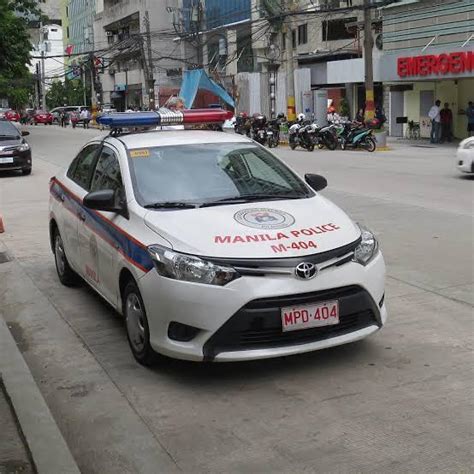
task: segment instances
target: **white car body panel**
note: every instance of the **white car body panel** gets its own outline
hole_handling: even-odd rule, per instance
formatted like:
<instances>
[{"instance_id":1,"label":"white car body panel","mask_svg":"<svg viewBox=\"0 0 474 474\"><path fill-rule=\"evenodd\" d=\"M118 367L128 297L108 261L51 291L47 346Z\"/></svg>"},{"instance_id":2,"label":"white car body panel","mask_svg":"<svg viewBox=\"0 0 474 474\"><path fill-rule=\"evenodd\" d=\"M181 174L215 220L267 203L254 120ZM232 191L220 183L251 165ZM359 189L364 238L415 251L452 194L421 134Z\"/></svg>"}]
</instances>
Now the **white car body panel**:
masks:
<instances>
[{"instance_id":1,"label":"white car body panel","mask_svg":"<svg viewBox=\"0 0 474 474\"><path fill-rule=\"evenodd\" d=\"M457 167L461 172L468 173L474 173L474 137L470 137L460 142L457 150L456 157L456 163Z\"/></svg>"},{"instance_id":2,"label":"white car body panel","mask_svg":"<svg viewBox=\"0 0 474 474\"><path fill-rule=\"evenodd\" d=\"M129 167L127 149L202 143L254 143L246 137L215 132L187 131L162 131L105 138L103 143L114 150L118 158L127 200L129 219L113 213L85 209L81 201L87 192L62 173L54 178L51 186L50 215L55 221L63 238L66 255L72 268L121 313L122 306L119 282L122 271L129 271L137 283L145 304L150 331L150 343L157 352L174 357L197 361L206 359L204 348L207 341L241 308L254 300L305 294L339 288L356 286L368 294L376 316L374 324L356 331L314 342L258 349L221 352L214 357L215 361L245 360L295 354L358 340L380 329L386 320L386 309L383 302L385 267L381 251L365 266L352 262L321 270L315 279L301 280L293 276L294 268L261 277L244 275L224 286L208 285L170 279L158 275L146 247L155 244L203 257L260 259L297 258L327 252L356 242L360 237L360 229L341 209L319 194L307 199L244 203L196 209L168 210L151 210L141 207L135 198ZM258 217L261 210L281 213L284 217L283 227L271 228L273 222L252 220L250 227L237 218L235 214L257 211ZM199 333L189 343L172 340L168 335L168 325L173 321L199 328ZM315 247L293 247L292 243L314 242ZM78 212L85 212L85 221L78 219Z\"/></svg>"}]
</instances>

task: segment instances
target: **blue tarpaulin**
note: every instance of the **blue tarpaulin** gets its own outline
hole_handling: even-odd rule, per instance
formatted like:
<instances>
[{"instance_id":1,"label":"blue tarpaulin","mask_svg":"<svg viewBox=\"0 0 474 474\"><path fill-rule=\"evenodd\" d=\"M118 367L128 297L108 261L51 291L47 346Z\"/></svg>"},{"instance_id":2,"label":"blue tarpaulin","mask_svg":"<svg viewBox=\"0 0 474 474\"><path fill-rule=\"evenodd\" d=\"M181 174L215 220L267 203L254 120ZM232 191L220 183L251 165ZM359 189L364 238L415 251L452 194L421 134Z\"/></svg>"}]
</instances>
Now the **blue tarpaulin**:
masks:
<instances>
[{"instance_id":1,"label":"blue tarpaulin","mask_svg":"<svg viewBox=\"0 0 474 474\"><path fill-rule=\"evenodd\" d=\"M192 70L184 71L184 76L179 96L180 95L184 100L186 108L191 108L196 96L198 89L203 89L208 91L219 97L230 106L235 107L234 100L227 92L227 91L209 77L203 69Z\"/></svg>"}]
</instances>

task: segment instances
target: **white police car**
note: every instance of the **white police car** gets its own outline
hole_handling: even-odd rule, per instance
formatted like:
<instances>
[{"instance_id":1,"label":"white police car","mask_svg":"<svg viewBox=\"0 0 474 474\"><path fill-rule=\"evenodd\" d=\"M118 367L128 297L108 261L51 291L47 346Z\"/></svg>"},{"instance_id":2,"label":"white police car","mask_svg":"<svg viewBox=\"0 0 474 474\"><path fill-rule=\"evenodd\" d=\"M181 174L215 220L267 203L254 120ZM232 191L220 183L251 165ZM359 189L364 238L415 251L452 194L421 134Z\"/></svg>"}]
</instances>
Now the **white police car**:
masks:
<instances>
[{"instance_id":1,"label":"white police car","mask_svg":"<svg viewBox=\"0 0 474 474\"><path fill-rule=\"evenodd\" d=\"M474 173L474 137L468 137L460 142L457 150L456 157L457 167L461 172L468 173Z\"/></svg>"},{"instance_id":2,"label":"white police car","mask_svg":"<svg viewBox=\"0 0 474 474\"><path fill-rule=\"evenodd\" d=\"M359 340L379 330L385 322L387 315L384 299L384 262L375 237L369 230L359 227L341 210L317 192L326 187L326 179L317 175L306 175L304 180L266 149L244 136L211 131L157 131L121 134L118 127L222 120L226 113L218 110L163 113L111 114L101 120L113 130L109 136L92 140L83 147L66 172L50 179L50 236L59 278L64 285L72 285L79 275L124 316L131 350L141 364L150 364L157 353L188 360L231 361L274 357L306 352Z\"/></svg>"}]
</instances>

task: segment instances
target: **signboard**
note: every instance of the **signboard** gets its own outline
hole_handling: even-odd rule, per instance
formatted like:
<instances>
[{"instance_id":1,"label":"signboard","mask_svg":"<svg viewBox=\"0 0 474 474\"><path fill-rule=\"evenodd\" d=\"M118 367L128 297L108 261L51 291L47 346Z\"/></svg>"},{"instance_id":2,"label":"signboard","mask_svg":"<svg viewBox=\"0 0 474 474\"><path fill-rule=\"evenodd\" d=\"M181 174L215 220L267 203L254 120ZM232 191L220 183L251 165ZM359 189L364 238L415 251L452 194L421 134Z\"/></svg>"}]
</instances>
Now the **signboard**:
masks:
<instances>
[{"instance_id":1,"label":"signboard","mask_svg":"<svg viewBox=\"0 0 474 474\"><path fill-rule=\"evenodd\" d=\"M410 77L455 74L461 74L474 71L474 52L470 51L445 53L435 55L426 55L407 57L399 57L397 60L397 73L400 78Z\"/></svg>"}]
</instances>

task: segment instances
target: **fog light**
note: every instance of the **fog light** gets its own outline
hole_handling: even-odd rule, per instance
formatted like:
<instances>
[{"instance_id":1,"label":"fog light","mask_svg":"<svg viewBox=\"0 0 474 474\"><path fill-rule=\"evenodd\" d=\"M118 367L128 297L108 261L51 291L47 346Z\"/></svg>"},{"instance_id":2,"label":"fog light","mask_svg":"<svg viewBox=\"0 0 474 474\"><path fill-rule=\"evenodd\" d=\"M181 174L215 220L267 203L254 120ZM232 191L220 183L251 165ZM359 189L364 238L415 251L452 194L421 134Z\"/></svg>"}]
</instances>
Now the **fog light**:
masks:
<instances>
[{"instance_id":1,"label":"fog light","mask_svg":"<svg viewBox=\"0 0 474 474\"><path fill-rule=\"evenodd\" d=\"M200 330L197 328L184 324L177 322L170 322L168 329L168 337L173 340L184 342L187 342L191 340L197 335Z\"/></svg>"}]
</instances>

